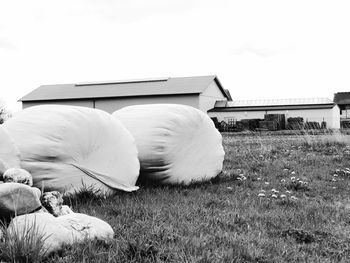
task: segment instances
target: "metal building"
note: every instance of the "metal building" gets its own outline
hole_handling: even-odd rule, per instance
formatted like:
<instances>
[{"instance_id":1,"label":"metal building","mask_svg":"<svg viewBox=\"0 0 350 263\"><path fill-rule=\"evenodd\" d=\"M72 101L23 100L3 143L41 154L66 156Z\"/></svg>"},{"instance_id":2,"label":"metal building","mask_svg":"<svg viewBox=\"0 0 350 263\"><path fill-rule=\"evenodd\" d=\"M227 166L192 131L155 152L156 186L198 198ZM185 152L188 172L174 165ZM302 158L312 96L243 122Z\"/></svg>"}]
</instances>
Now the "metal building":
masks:
<instances>
[{"instance_id":1,"label":"metal building","mask_svg":"<svg viewBox=\"0 0 350 263\"><path fill-rule=\"evenodd\" d=\"M270 114L284 114L286 122L290 118L302 118L305 122L309 122L326 123L326 127L336 129L340 128L340 110L336 103L327 98L302 98L300 99L285 99L263 100L230 101L218 101L213 109L209 110L208 113L210 117L216 117L219 122L224 121L227 123L233 123L237 121L241 121L243 119L264 119L265 115Z\"/></svg>"},{"instance_id":2,"label":"metal building","mask_svg":"<svg viewBox=\"0 0 350 263\"><path fill-rule=\"evenodd\" d=\"M345 119L349 120L350 118L350 92L339 92L334 94L334 99L333 101L337 104L340 109L341 113L341 119Z\"/></svg>"},{"instance_id":3,"label":"metal building","mask_svg":"<svg viewBox=\"0 0 350 263\"><path fill-rule=\"evenodd\" d=\"M126 106L142 104L168 103L175 104L182 104L195 107L206 113L209 109L213 108L217 100L232 100L229 91L223 88L217 76L198 76L192 77L165 78L106 82L69 84L47 85L41 86L20 99L23 108L44 104L57 104L83 106L87 107L100 109L111 113Z\"/></svg>"}]
</instances>

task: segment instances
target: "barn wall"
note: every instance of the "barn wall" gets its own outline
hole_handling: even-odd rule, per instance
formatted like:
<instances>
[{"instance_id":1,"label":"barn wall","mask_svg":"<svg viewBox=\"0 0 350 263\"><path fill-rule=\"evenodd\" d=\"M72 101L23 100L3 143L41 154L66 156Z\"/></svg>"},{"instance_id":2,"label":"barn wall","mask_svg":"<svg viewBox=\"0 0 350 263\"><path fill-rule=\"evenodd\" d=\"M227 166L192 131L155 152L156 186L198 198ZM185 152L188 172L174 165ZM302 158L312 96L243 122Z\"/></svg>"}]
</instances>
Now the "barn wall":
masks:
<instances>
[{"instance_id":1,"label":"barn wall","mask_svg":"<svg viewBox=\"0 0 350 263\"><path fill-rule=\"evenodd\" d=\"M208 110L214 108L215 102L218 100L222 100L227 98L222 94L222 93L217 85L215 81L214 80L204 92L200 94L199 99L199 109L204 112L207 113Z\"/></svg>"},{"instance_id":2,"label":"barn wall","mask_svg":"<svg viewBox=\"0 0 350 263\"><path fill-rule=\"evenodd\" d=\"M224 112L210 112L208 113L210 117L217 117L219 121L225 120L227 123L228 119L233 119L238 121L242 119L264 119L264 114L285 114L286 119L290 117L303 117L304 121L315 121L321 124L322 120L327 122L327 128L340 128L340 118L339 109L336 105L333 109L319 109L297 110L278 110L260 111L256 111Z\"/></svg>"},{"instance_id":3,"label":"barn wall","mask_svg":"<svg viewBox=\"0 0 350 263\"><path fill-rule=\"evenodd\" d=\"M24 109L33 106L48 104L70 105L77 106L88 107L93 108L93 100L54 100L52 101L45 101L27 102L22 102L22 108Z\"/></svg>"},{"instance_id":4,"label":"barn wall","mask_svg":"<svg viewBox=\"0 0 350 263\"><path fill-rule=\"evenodd\" d=\"M195 94L190 94L188 95L182 95L160 96L138 97L116 98L104 98L92 100L62 100L44 101L26 102L22 102L22 109L29 107L38 105L49 104L70 105L87 107L100 109L105 111L111 113L126 106L145 104L167 103L174 104L182 104L191 106L199 109L199 96Z\"/></svg>"},{"instance_id":5,"label":"barn wall","mask_svg":"<svg viewBox=\"0 0 350 263\"><path fill-rule=\"evenodd\" d=\"M333 121L333 128L340 128L340 110L338 105L334 105L336 106L332 109Z\"/></svg>"},{"instance_id":6,"label":"barn wall","mask_svg":"<svg viewBox=\"0 0 350 263\"><path fill-rule=\"evenodd\" d=\"M341 110L341 117L342 119L346 119L350 118L350 110L348 109L343 109L345 110Z\"/></svg>"},{"instance_id":7,"label":"barn wall","mask_svg":"<svg viewBox=\"0 0 350 263\"><path fill-rule=\"evenodd\" d=\"M191 106L197 108L199 107L199 95L172 95L170 96L159 96L139 97L117 98L95 99L95 107L102 110L112 113L117 110L127 106L145 104L167 104L165 103L174 104L182 104Z\"/></svg>"}]
</instances>

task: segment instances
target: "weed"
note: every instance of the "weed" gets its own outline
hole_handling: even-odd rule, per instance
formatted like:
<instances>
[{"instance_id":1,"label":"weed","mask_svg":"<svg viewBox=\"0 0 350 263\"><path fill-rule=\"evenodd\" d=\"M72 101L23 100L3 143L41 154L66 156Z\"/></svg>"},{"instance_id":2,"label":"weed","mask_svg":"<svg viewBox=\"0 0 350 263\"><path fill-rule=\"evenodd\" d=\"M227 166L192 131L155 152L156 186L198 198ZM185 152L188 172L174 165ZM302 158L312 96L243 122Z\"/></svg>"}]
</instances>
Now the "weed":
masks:
<instances>
[{"instance_id":1,"label":"weed","mask_svg":"<svg viewBox=\"0 0 350 263\"><path fill-rule=\"evenodd\" d=\"M36 221L30 225L29 222L25 221L26 227L20 228L13 226L7 229L3 229L4 236L3 238L3 242L0 242L0 259L6 262L41 262L46 256L47 249L44 245L45 241L48 237L40 230L40 226L37 225Z\"/></svg>"}]
</instances>

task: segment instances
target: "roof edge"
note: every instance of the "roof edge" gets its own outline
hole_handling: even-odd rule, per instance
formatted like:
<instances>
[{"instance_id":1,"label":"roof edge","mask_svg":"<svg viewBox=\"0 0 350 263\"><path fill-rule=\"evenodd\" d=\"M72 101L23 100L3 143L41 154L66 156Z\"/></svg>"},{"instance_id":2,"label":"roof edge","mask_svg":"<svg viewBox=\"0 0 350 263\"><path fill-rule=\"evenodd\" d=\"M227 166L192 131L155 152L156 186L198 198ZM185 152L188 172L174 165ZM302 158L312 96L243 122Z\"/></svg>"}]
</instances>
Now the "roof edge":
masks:
<instances>
[{"instance_id":1,"label":"roof edge","mask_svg":"<svg viewBox=\"0 0 350 263\"><path fill-rule=\"evenodd\" d=\"M96 96L90 97L86 97L70 98L50 99L34 99L22 100L18 100L18 102L36 102L51 101L49 102L56 101L63 101L82 100L94 100L107 99L120 98L145 97L150 97L154 96L158 97L173 96L184 96L200 94L200 92L193 92L189 93L183 93L161 94L157 94L137 95L117 96L112 96L94 97Z\"/></svg>"},{"instance_id":2,"label":"roof edge","mask_svg":"<svg viewBox=\"0 0 350 263\"><path fill-rule=\"evenodd\" d=\"M234 107L227 107L213 108L207 111L210 112L219 112L240 111L252 111L273 110L293 110L314 109L329 109L333 108L338 105L334 103L330 103L326 104L315 104L295 105L281 105L261 106L254 106Z\"/></svg>"},{"instance_id":3,"label":"roof edge","mask_svg":"<svg viewBox=\"0 0 350 263\"><path fill-rule=\"evenodd\" d=\"M225 91L225 90L222 85L218 77L216 76L218 75L213 75L215 83L216 83L222 93L227 99L228 101L232 101L232 98L229 96L228 95Z\"/></svg>"}]
</instances>

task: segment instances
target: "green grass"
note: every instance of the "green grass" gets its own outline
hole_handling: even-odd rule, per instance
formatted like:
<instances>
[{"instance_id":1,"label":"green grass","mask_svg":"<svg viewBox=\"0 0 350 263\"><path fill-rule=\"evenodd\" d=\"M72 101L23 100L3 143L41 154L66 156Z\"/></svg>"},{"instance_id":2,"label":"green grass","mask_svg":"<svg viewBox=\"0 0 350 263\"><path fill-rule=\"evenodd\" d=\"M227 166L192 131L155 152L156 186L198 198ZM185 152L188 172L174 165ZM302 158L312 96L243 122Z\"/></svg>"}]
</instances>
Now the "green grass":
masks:
<instances>
[{"instance_id":1,"label":"green grass","mask_svg":"<svg viewBox=\"0 0 350 263\"><path fill-rule=\"evenodd\" d=\"M42 247L44 243L47 238L40 230L40 226L35 222L31 225L26 221L27 227L22 229L23 230L18 230L14 227L12 231L6 228L5 224L2 224L0 230L2 234L1 238L0 247L0 256L1 262L42 262L45 258L46 249Z\"/></svg>"},{"instance_id":2,"label":"green grass","mask_svg":"<svg viewBox=\"0 0 350 263\"><path fill-rule=\"evenodd\" d=\"M109 243L91 241L78 245L68 246L62 251L47 258L45 262L289 262L350 262L350 174L346 168L350 168L350 135L335 134L258 136L252 134L238 135L224 135L225 157L223 174L210 182L187 187L181 186L141 186L140 190L134 193L118 193L107 199L95 196L88 189L71 198L66 198L65 203L72 206L74 211L84 213L101 218L111 224L115 232L115 239ZM271 197L273 188L277 191L276 198ZM258 193L264 193L266 197L258 197Z\"/></svg>"}]
</instances>

